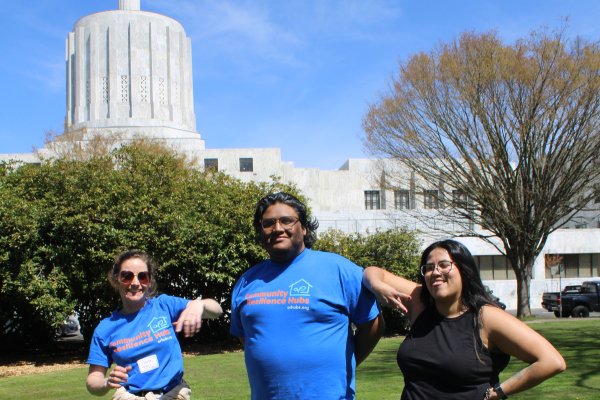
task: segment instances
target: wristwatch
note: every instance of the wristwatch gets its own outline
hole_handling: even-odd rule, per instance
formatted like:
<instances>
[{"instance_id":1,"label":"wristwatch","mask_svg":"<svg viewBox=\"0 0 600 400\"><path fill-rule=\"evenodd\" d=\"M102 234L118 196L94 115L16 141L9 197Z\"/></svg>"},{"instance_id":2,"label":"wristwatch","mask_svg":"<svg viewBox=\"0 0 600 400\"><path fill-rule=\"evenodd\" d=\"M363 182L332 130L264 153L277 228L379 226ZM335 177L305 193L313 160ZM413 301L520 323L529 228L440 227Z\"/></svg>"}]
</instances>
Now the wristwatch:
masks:
<instances>
[{"instance_id":1,"label":"wristwatch","mask_svg":"<svg viewBox=\"0 0 600 400\"><path fill-rule=\"evenodd\" d=\"M496 383L493 388L493 389L496 393L498 395L499 399L503 400L508 398L502 389L500 383Z\"/></svg>"}]
</instances>

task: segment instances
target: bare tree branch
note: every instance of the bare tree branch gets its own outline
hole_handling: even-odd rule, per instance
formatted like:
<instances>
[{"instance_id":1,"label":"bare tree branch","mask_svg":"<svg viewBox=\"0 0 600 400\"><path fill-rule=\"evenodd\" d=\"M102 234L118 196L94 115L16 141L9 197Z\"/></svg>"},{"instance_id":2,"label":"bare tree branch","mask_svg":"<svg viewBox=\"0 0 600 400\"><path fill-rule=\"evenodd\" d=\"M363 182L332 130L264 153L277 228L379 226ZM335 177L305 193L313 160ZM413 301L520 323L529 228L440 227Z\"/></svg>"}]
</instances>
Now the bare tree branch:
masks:
<instances>
[{"instance_id":1,"label":"bare tree branch","mask_svg":"<svg viewBox=\"0 0 600 400\"><path fill-rule=\"evenodd\" d=\"M551 233L568 221L599 194L592 185L600 179L600 168L596 160L600 151L600 46L577 39L568 41L562 31L554 33L534 33L512 45L504 45L495 33L477 34L467 32L454 42L442 45L430 54L416 54L400 66L398 76L392 80L389 91L371 106L363 122L366 135L365 144L375 155L393 158L419 177L422 187L444 187L463 199L446 203L439 215L466 228L452 233L459 235L478 236L489 241L494 236L500 239L504 247L500 249L510 261L517 278L518 316L529 316L529 286L534 261Z\"/></svg>"}]
</instances>

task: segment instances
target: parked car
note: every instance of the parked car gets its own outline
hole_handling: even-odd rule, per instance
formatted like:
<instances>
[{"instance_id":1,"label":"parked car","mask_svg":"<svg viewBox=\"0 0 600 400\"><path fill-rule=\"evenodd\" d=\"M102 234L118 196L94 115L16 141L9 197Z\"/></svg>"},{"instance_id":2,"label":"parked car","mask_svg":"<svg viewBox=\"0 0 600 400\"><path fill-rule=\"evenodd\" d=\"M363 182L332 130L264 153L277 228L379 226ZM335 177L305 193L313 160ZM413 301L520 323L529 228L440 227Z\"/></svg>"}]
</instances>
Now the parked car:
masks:
<instances>
[{"instance_id":1,"label":"parked car","mask_svg":"<svg viewBox=\"0 0 600 400\"><path fill-rule=\"evenodd\" d=\"M57 326L56 333L57 337L68 336L74 336L78 334L80 330L80 325L77 316L73 315L67 318L58 328Z\"/></svg>"},{"instance_id":2,"label":"parked car","mask_svg":"<svg viewBox=\"0 0 600 400\"><path fill-rule=\"evenodd\" d=\"M568 285L560 292L544 292L542 298L542 307L549 311L553 311L556 317L589 317L589 313L593 311L600 311L600 281L587 281L580 285Z\"/></svg>"}]
</instances>

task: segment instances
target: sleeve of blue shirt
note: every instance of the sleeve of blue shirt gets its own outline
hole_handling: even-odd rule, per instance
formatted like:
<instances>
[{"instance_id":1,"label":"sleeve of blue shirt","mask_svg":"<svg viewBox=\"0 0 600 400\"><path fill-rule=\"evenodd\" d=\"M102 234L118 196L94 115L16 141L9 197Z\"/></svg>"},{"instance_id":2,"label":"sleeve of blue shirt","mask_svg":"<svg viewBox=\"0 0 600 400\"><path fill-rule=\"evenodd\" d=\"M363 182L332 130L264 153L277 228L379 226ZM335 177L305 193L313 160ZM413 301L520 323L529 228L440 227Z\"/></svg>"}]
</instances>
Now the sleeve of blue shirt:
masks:
<instances>
[{"instance_id":1,"label":"sleeve of blue shirt","mask_svg":"<svg viewBox=\"0 0 600 400\"><path fill-rule=\"evenodd\" d=\"M340 267L345 275L345 283L344 288L347 299L348 309L350 321L356 325L359 325L375 319L379 314L379 309L375 297L362 283L363 268L355 264L349 260L340 256Z\"/></svg>"},{"instance_id":2,"label":"sleeve of blue shirt","mask_svg":"<svg viewBox=\"0 0 600 400\"><path fill-rule=\"evenodd\" d=\"M242 286L244 281L244 276L236 283L232 292L231 307L232 305L230 331L231 335L235 337L244 337L244 333L243 328L241 322L239 306L238 301L238 297L239 291Z\"/></svg>"}]
</instances>

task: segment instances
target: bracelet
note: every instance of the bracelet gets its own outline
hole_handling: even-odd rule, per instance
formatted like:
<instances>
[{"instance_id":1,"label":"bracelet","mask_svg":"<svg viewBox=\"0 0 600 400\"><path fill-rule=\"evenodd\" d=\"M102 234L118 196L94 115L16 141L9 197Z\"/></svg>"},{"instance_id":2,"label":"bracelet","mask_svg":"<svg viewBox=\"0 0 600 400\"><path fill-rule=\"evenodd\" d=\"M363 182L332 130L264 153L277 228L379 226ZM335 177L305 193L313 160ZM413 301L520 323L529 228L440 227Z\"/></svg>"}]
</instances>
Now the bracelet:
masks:
<instances>
[{"instance_id":1,"label":"bracelet","mask_svg":"<svg viewBox=\"0 0 600 400\"><path fill-rule=\"evenodd\" d=\"M502 389L500 383L498 383L494 385L493 389L498 395L499 399L503 400L508 398Z\"/></svg>"},{"instance_id":2,"label":"bracelet","mask_svg":"<svg viewBox=\"0 0 600 400\"><path fill-rule=\"evenodd\" d=\"M491 387L487 389L484 396L483 400L490 400L490 393L492 389Z\"/></svg>"}]
</instances>

